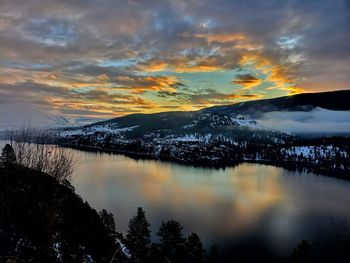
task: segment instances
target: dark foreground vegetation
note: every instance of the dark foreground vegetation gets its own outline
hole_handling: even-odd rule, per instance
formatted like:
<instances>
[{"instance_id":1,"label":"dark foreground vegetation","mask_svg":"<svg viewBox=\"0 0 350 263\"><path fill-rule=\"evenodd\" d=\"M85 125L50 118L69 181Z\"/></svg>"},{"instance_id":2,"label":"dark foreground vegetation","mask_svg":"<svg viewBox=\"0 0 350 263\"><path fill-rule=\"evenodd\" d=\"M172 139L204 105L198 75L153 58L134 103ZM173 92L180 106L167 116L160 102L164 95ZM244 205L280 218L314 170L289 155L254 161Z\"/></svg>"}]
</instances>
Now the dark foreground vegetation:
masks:
<instances>
[{"instance_id":1,"label":"dark foreground vegetation","mask_svg":"<svg viewBox=\"0 0 350 263\"><path fill-rule=\"evenodd\" d=\"M60 184L54 178L43 173L13 164L8 164L0 172L0 262L89 262L89 257L101 262L107 262L109 255L113 254L114 245L113 240L109 238L98 213L94 210L68 187Z\"/></svg>"},{"instance_id":2,"label":"dark foreground vegetation","mask_svg":"<svg viewBox=\"0 0 350 263\"><path fill-rule=\"evenodd\" d=\"M113 216L104 209L99 213L92 208L77 195L68 181L59 181L54 177L40 171L17 164L14 151L10 145L6 145L3 151L0 166L0 262L156 262L217 262L218 249L213 245L208 252L204 249L201 241L197 234L193 233L187 237L184 236L182 224L174 220L165 221L161 225L158 232L159 242L155 243L151 241L150 225L142 208L138 208L137 215L130 220L128 232L125 236L121 233L117 233Z\"/></svg>"}]
</instances>

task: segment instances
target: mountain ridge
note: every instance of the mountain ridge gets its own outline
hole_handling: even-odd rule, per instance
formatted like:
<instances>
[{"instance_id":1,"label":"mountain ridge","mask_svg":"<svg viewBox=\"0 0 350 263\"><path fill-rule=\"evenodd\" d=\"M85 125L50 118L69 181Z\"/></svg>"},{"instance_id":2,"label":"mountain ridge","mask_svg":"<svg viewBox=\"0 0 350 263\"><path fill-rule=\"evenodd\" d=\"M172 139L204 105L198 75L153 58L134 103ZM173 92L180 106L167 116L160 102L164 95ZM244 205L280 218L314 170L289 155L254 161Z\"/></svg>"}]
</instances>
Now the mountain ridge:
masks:
<instances>
[{"instance_id":1,"label":"mountain ridge","mask_svg":"<svg viewBox=\"0 0 350 263\"><path fill-rule=\"evenodd\" d=\"M348 173L349 169L350 140L344 137L334 138L336 132L345 131L349 135L350 127L350 113L344 110L350 110L350 90L340 92L308 94L247 102L226 106L219 106L191 112L164 112L152 114L133 114L73 129L60 130L58 134L57 143L66 146L82 149L108 151L126 155L137 158L147 158L178 162L186 164L216 167L223 167L236 165L242 162L256 162L275 165L293 169L306 169L312 172L339 176ZM326 137L320 134L311 140L308 134L330 131L333 137ZM304 137L297 135L297 126L304 132L309 132ZM285 126L291 126L295 131L287 131Z\"/></svg>"},{"instance_id":2,"label":"mountain ridge","mask_svg":"<svg viewBox=\"0 0 350 263\"><path fill-rule=\"evenodd\" d=\"M127 119L135 121L143 121L145 116L152 121L152 119L158 117L165 118L170 117L176 119L183 117L193 117L203 113L238 115L247 115L250 117L255 118L259 117L263 113L275 111L310 111L317 107L326 109L339 111L350 110L350 89L348 90L342 90L311 93L303 93L299 94L268 99L262 99L236 103L234 104L204 108L197 111L170 111L154 113L136 113L114 118L107 120L94 123L87 125L87 126L108 124L120 121L123 124Z\"/></svg>"},{"instance_id":3,"label":"mountain ridge","mask_svg":"<svg viewBox=\"0 0 350 263\"><path fill-rule=\"evenodd\" d=\"M231 110L231 111L236 110L241 111L245 109L249 112L249 108L253 108L258 105L261 112L280 111L282 110L287 111L307 111L317 107L326 109L331 110L350 110L350 90L339 90L337 91L333 91L310 93L304 93L268 99L263 99L244 102L223 106L215 106L203 109L200 111L207 112L214 112L220 110L222 114L224 111Z\"/></svg>"}]
</instances>

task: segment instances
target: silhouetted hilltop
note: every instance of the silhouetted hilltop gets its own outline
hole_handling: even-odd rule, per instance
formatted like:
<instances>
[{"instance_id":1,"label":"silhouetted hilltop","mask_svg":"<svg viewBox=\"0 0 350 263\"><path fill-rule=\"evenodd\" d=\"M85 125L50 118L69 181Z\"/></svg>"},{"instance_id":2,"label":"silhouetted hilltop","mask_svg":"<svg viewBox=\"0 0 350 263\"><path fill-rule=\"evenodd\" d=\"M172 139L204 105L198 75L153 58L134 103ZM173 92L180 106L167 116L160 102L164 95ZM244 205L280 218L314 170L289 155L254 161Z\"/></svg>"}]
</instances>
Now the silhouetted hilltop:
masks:
<instances>
[{"instance_id":1,"label":"silhouetted hilltop","mask_svg":"<svg viewBox=\"0 0 350 263\"><path fill-rule=\"evenodd\" d=\"M342 90L338 91L313 93L304 93L295 95L269 99L264 99L245 102L235 104L226 106L217 106L200 110L206 113L237 114L247 115L251 117L257 117L263 113L275 111L309 111L317 107L332 110L350 110L350 90Z\"/></svg>"},{"instance_id":2,"label":"silhouetted hilltop","mask_svg":"<svg viewBox=\"0 0 350 263\"><path fill-rule=\"evenodd\" d=\"M98 262L109 262L116 247L114 243L108 236L98 213L79 197L72 188L60 184L51 176L13 164L7 164L5 169L0 167L0 261L8 259L17 262L88 262L92 259Z\"/></svg>"},{"instance_id":3,"label":"silhouetted hilltop","mask_svg":"<svg viewBox=\"0 0 350 263\"><path fill-rule=\"evenodd\" d=\"M132 114L92 124L94 126L117 123L119 127L126 127L141 126L146 130L151 127L155 130L164 128L171 129L176 128L182 125L190 124L204 114L216 114L232 116L243 115L253 118L258 118L262 113L277 111L309 111L317 107L332 110L350 110L350 90L341 90L337 91L312 93L306 93L269 99L254 100L230 105L209 107L198 111L188 112L183 112L179 111L173 112L165 112L150 114Z\"/></svg>"}]
</instances>

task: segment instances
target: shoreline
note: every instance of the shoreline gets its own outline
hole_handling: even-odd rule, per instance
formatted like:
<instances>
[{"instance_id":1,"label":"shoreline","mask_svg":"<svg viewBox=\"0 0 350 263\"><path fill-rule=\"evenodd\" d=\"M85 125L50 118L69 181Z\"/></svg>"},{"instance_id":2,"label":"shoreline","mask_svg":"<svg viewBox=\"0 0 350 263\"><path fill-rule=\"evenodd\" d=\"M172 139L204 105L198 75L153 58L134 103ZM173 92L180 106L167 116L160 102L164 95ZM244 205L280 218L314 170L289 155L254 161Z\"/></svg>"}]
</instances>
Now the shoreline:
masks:
<instances>
[{"instance_id":1,"label":"shoreline","mask_svg":"<svg viewBox=\"0 0 350 263\"><path fill-rule=\"evenodd\" d=\"M152 154L141 152L136 152L99 147L99 146L78 145L70 143L54 143L59 146L65 147L88 152L100 152L104 153L113 154L123 155L136 160L150 160L167 162L179 164L189 166L205 168L218 169L233 168L241 164L246 163L269 165L285 169L289 171L298 172L312 173L318 176L320 175L330 177L332 177L345 180L350 181L350 171L346 170L338 169L326 169L318 168L314 166L305 166L298 162L294 162L276 161L265 159L253 159L245 158L241 160L233 160L227 161L221 160L217 160L214 162L209 163L204 161L198 162L163 156L156 157Z\"/></svg>"}]
</instances>

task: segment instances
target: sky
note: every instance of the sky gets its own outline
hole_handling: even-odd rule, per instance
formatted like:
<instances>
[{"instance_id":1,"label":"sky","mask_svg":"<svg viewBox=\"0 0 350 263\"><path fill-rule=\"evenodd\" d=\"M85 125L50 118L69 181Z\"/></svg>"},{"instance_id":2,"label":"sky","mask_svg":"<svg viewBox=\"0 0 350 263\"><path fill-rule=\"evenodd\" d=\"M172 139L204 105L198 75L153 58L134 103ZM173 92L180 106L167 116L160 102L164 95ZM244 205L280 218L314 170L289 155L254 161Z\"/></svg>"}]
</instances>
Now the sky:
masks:
<instances>
[{"instance_id":1,"label":"sky","mask_svg":"<svg viewBox=\"0 0 350 263\"><path fill-rule=\"evenodd\" d=\"M240 1L226 0L211 1L207 0L48 0L0 0L0 126L33 123L44 123L48 120L76 124L134 113L148 113L179 110L184 111L197 110L208 106L232 104L243 101L289 95L298 93L350 89L350 0L244 0Z\"/></svg>"}]
</instances>

